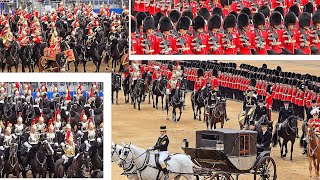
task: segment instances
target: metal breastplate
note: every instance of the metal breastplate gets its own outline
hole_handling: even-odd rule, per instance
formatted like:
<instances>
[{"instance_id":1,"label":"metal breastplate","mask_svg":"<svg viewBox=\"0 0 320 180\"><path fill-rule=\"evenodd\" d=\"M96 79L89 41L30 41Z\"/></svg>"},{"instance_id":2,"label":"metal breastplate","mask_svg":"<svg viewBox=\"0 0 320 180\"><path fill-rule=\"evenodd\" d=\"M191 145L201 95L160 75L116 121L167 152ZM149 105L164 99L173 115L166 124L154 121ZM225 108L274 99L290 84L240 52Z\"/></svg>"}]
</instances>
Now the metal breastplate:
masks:
<instances>
[{"instance_id":1,"label":"metal breastplate","mask_svg":"<svg viewBox=\"0 0 320 180\"><path fill-rule=\"evenodd\" d=\"M177 82L172 80L171 79L170 84L171 88L176 88L176 86Z\"/></svg>"},{"instance_id":2,"label":"metal breastplate","mask_svg":"<svg viewBox=\"0 0 320 180\"><path fill-rule=\"evenodd\" d=\"M41 100L40 96L39 98L38 96L35 100L36 104L39 104Z\"/></svg>"},{"instance_id":3,"label":"metal breastplate","mask_svg":"<svg viewBox=\"0 0 320 180\"><path fill-rule=\"evenodd\" d=\"M66 156L68 157L72 157L75 156L75 147L72 145L66 145L65 151L64 151Z\"/></svg>"},{"instance_id":4,"label":"metal breastplate","mask_svg":"<svg viewBox=\"0 0 320 180\"><path fill-rule=\"evenodd\" d=\"M88 131L88 137L89 141L95 141L95 131Z\"/></svg>"},{"instance_id":5,"label":"metal breastplate","mask_svg":"<svg viewBox=\"0 0 320 180\"><path fill-rule=\"evenodd\" d=\"M61 122L55 122L54 127L54 129L57 130L55 131L60 130L61 124Z\"/></svg>"},{"instance_id":6,"label":"metal breastplate","mask_svg":"<svg viewBox=\"0 0 320 180\"><path fill-rule=\"evenodd\" d=\"M54 143L55 135L54 133L47 133L47 140L50 144Z\"/></svg>"},{"instance_id":7,"label":"metal breastplate","mask_svg":"<svg viewBox=\"0 0 320 180\"><path fill-rule=\"evenodd\" d=\"M15 127L15 134L18 135L22 135L22 132L24 128L23 124L20 125L16 124Z\"/></svg>"},{"instance_id":8,"label":"metal breastplate","mask_svg":"<svg viewBox=\"0 0 320 180\"><path fill-rule=\"evenodd\" d=\"M81 128L83 132L86 132L87 130L87 122L82 122L82 127Z\"/></svg>"},{"instance_id":9,"label":"metal breastplate","mask_svg":"<svg viewBox=\"0 0 320 180\"><path fill-rule=\"evenodd\" d=\"M136 71L138 72L134 72L133 75L134 78L139 78L140 74L140 72Z\"/></svg>"},{"instance_id":10,"label":"metal breastplate","mask_svg":"<svg viewBox=\"0 0 320 180\"><path fill-rule=\"evenodd\" d=\"M12 138L11 134L10 136L4 136L4 142L3 143L5 148L9 148L11 144Z\"/></svg>"},{"instance_id":11,"label":"metal breastplate","mask_svg":"<svg viewBox=\"0 0 320 180\"><path fill-rule=\"evenodd\" d=\"M41 132L45 132L45 124L40 125L39 123L37 126L37 130L40 130Z\"/></svg>"},{"instance_id":12,"label":"metal breastplate","mask_svg":"<svg viewBox=\"0 0 320 180\"><path fill-rule=\"evenodd\" d=\"M28 140L29 142L29 144L37 144L38 142L38 135L31 133Z\"/></svg>"}]
</instances>

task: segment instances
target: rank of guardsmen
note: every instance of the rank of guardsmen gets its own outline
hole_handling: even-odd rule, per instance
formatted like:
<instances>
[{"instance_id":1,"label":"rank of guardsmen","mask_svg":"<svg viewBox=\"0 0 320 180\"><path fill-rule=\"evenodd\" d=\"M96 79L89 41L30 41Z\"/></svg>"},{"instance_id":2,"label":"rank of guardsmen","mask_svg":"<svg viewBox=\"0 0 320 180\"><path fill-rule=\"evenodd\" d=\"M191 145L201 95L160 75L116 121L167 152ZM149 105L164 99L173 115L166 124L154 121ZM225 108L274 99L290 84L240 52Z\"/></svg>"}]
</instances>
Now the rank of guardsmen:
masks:
<instances>
[{"instance_id":1,"label":"rank of guardsmen","mask_svg":"<svg viewBox=\"0 0 320 180\"><path fill-rule=\"evenodd\" d=\"M0 15L0 38L3 47L1 51L4 55L4 61L10 69L14 65L18 71L18 64L22 64L22 72L25 72L25 68L29 68L29 72L34 71L33 63L38 63L42 56L49 58L49 60L41 64L45 69L51 67L51 59L60 59L57 55L59 52L66 54L68 62L76 61L75 66L75 71L78 72L77 65L81 61L88 61L92 58L95 61L108 61L106 54L101 55L103 51L99 52L99 58L95 57L86 53L89 50L83 46L91 46L95 39L99 44L107 41L111 44L114 39L126 38L124 34L128 26L128 7L123 8L122 14L118 14L114 11L110 10L110 5L101 5L98 13L93 12L93 6L91 3L87 5L76 3L67 7L61 2L57 7L49 12L45 11L41 14L37 11L37 7L32 8L28 7L24 9L21 6L15 10L7 12L2 11ZM122 55L126 50L120 47L119 52ZM110 49L115 51L114 46ZM84 72L86 72L85 66L84 62ZM16 51L18 53L12 53ZM11 48L12 52L10 53Z\"/></svg>"},{"instance_id":2,"label":"rank of guardsmen","mask_svg":"<svg viewBox=\"0 0 320 180\"><path fill-rule=\"evenodd\" d=\"M231 0L177 0L171 1L149 0L139 0L134 2L134 8L132 9L131 26L131 37L132 41L131 50L132 54L141 55L156 55L154 54L169 55L179 54L186 55L194 54L211 55L246 55L255 54L264 55L269 54L273 55L282 54L297 54L302 55L319 54L320 43L319 39L320 19L319 0L313 1L281 1L245 0L241 1Z\"/></svg>"},{"instance_id":3,"label":"rank of guardsmen","mask_svg":"<svg viewBox=\"0 0 320 180\"><path fill-rule=\"evenodd\" d=\"M27 177L27 172L31 170L33 177L76 177L80 178L87 177L102 177L103 173L103 102L101 95L102 88L102 83L18 83L6 83L2 82L0 85L0 151L1 161L0 165L1 173L8 175L12 174L17 177ZM5 168L11 163L11 168ZM83 90L86 86L87 92ZM60 92L61 88L65 92ZM73 167L83 167L81 169ZM75 95L71 94L72 90Z\"/></svg>"}]
</instances>

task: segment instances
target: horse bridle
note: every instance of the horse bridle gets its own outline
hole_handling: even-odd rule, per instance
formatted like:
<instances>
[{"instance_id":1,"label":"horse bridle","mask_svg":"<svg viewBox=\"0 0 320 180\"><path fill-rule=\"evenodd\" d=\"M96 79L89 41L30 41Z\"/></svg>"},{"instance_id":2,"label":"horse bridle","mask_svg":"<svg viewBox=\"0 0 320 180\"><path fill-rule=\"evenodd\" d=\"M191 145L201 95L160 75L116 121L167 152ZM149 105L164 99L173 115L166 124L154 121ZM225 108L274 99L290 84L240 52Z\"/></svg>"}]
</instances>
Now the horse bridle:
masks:
<instances>
[{"instance_id":1,"label":"horse bridle","mask_svg":"<svg viewBox=\"0 0 320 180\"><path fill-rule=\"evenodd\" d=\"M286 123L283 124L288 124L289 129L291 132L295 132L297 127L298 126L291 127L290 123L289 122L289 118L288 120L287 118ZM286 134L289 135L290 135L287 130L287 128L285 128Z\"/></svg>"},{"instance_id":2,"label":"horse bridle","mask_svg":"<svg viewBox=\"0 0 320 180\"><path fill-rule=\"evenodd\" d=\"M308 132L308 137L306 141L307 142L309 147L308 147L310 150L310 155L313 156L319 145L318 142L318 140L316 140L316 146L313 150L313 148L311 148L310 144L313 139L311 138L313 138L310 134L310 129L311 131L310 127L307 128Z\"/></svg>"},{"instance_id":3,"label":"horse bridle","mask_svg":"<svg viewBox=\"0 0 320 180\"><path fill-rule=\"evenodd\" d=\"M14 168L18 162L17 152L17 148L13 153L13 155L10 154L9 159L9 163L12 168ZM15 144L18 148L18 144L17 143L13 143L14 146ZM11 162L14 161L15 158L16 160L15 162ZM10 147L10 151L13 151L11 149Z\"/></svg>"}]
</instances>

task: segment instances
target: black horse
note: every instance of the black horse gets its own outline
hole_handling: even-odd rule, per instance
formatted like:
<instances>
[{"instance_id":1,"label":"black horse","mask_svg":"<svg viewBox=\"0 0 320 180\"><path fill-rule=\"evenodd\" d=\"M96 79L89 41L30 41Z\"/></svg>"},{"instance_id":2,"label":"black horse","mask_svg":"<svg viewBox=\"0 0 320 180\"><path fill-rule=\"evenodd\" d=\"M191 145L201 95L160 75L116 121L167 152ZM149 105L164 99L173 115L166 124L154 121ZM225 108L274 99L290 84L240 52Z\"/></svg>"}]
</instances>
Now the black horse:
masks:
<instances>
[{"instance_id":1,"label":"black horse","mask_svg":"<svg viewBox=\"0 0 320 180\"><path fill-rule=\"evenodd\" d=\"M166 104L167 115L167 119L169 119L168 115L169 107L171 106L173 107L172 112L172 120L175 122L179 122L181 117L183 104L182 97L182 91L178 88L171 91L172 95L167 95L170 97L167 97ZM178 119L176 116L176 111L177 107L179 109L180 113Z\"/></svg>"},{"instance_id":2,"label":"black horse","mask_svg":"<svg viewBox=\"0 0 320 180\"><path fill-rule=\"evenodd\" d=\"M5 122L9 121L12 124L16 124L17 122L17 114L15 110L15 105L11 103L6 103L4 106L4 118Z\"/></svg>"},{"instance_id":3,"label":"black horse","mask_svg":"<svg viewBox=\"0 0 320 180\"><path fill-rule=\"evenodd\" d=\"M17 177L19 177L19 169L18 152L18 144L16 143L12 143L10 146L9 156L8 160L5 160L3 172L5 176L5 178L8 178L10 174L12 174Z\"/></svg>"},{"instance_id":4,"label":"black horse","mask_svg":"<svg viewBox=\"0 0 320 180\"><path fill-rule=\"evenodd\" d=\"M20 59L19 58L20 45L19 44L16 40L13 40L10 44L10 46L7 51L6 49L5 56L5 62L6 63L2 64L2 72L4 71L5 67L6 64L7 66L7 68L8 72L12 72L12 68L13 66L15 67L15 71L18 72L18 67Z\"/></svg>"},{"instance_id":5,"label":"black horse","mask_svg":"<svg viewBox=\"0 0 320 180\"><path fill-rule=\"evenodd\" d=\"M33 178L36 178L38 174L39 176L39 178L44 178L46 177L47 163L47 154L52 155L54 152L50 145L47 141L43 140L38 142L38 148L32 148L29 153L30 158L30 162L32 171Z\"/></svg>"},{"instance_id":6,"label":"black horse","mask_svg":"<svg viewBox=\"0 0 320 180\"><path fill-rule=\"evenodd\" d=\"M119 91L121 88L121 76L117 74L112 73L112 103L114 103L114 91L116 94L116 104L118 104L118 95Z\"/></svg>"},{"instance_id":7,"label":"black horse","mask_svg":"<svg viewBox=\"0 0 320 180\"><path fill-rule=\"evenodd\" d=\"M152 92L153 108L159 109L158 108L158 98L161 97L162 109L164 109L163 102L164 96L166 92L165 92L166 90L168 81L166 77L163 76L160 80L155 80L153 83L155 84ZM156 96L156 104L154 101L154 96Z\"/></svg>"},{"instance_id":8,"label":"black horse","mask_svg":"<svg viewBox=\"0 0 320 180\"><path fill-rule=\"evenodd\" d=\"M201 121L201 110L202 106L204 108L206 103L208 90L207 88L202 89L204 90L199 90L197 93L197 97L194 92L192 92L191 97L192 109L194 113L194 119L197 119L198 113L199 111L199 121Z\"/></svg>"},{"instance_id":9,"label":"black horse","mask_svg":"<svg viewBox=\"0 0 320 180\"><path fill-rule=\"evenodd\" d=\"M30 72L34 72L35 63L32 57L33 53L33 48L31 44L28 44L21 48L20 55L20 57L22 65L22 72L25 72L25 67L28 67L29 71Z\"/></svg>"},{"instance_id":10,"label":"black horse","mask_svg":"<svg viewBox=\"0 0 320 180\"><path fill-rule=\"evenodd\" d=\"M131 96L134 108L135 110L136 108L136 104L138 104L138 110L141 110L141 107L140 107L142 100L143 97L145 92L144 93L145 88L144 81L143 79L138 79L136 84L133 88L132 93L131 91Z\"/></svg>"},{"instance_id":11,"label":"black horse","mask_svg":"<svg viewBox=\"0 0 320 180\"><path fill-rule=\"evenodd\" d=\"M280 152L281 158L285 158L288 151L287 148L287 144L290 140L291 142L291 153L290 160L292 160L292 156L294 144L295 142L297 127L298 123L298 119L296 116L292 115L291 114L282 124L281 122L281 126L280 130L276 130L273 135L273 147L275 147L279 142L280 148ZM283 142L281 145L280 136L283 140ZM283 150L285 146L285 153L283 153Z\"/></svg>"},{"instance_id":12,"label":"black horse","mask_svg":"<svg viewBox=\"0 0 320 180\"><path fill-rule=\"evenodd\" d=\"M130 82L131 74L129 74L123 81L122 85L123 89L123 91L125 99L125 103L128 103L130 98Z\"/></svg>"}]
</instances>

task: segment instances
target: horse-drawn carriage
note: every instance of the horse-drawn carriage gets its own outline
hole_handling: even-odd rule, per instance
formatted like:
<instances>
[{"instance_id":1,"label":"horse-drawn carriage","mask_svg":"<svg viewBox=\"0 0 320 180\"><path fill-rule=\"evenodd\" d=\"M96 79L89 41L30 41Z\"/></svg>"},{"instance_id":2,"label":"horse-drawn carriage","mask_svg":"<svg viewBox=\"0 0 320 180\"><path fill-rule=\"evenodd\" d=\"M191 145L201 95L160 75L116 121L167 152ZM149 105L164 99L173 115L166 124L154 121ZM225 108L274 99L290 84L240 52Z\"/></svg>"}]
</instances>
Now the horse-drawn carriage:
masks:
<instances>
[{"instance_id":1,"label":"horse-drawn carriage","mask_svg":"<svg viewBox=\"0 0 320 180\"><path fill-rule=\"evenodd\" d=\"M73 50L71 49L66 50L62 52L54 48L51 48L47 47L49 48L44 48L44 55L40 58L39 63L40 64L39 68L43 71L56 71L61 69L65 67L66 64L75 61L75 58ZM50 61L51 61L51 63L47 62Z\"/></svg>"},{"instance_id":2,"label":"horse-drawn carriage","mask_svg":"<svg viewBox=\"0 0 320 180\"><path fill-rule=\"evenodd\" d=\"M213 130L202 130L196 132L196 147L190 149L188 140L184 139L182 143L182 148L186 154L190 156L194 164L194 174L198 180L201 176L205 179L238 179L240 174L252 174L255 179L277 179L276 168L276 163L270 156L270 151L265 151L257 155L256 141L257 143L257 132L245 130L223 129L217 129Z\"/></svg>"}]
</instances>

